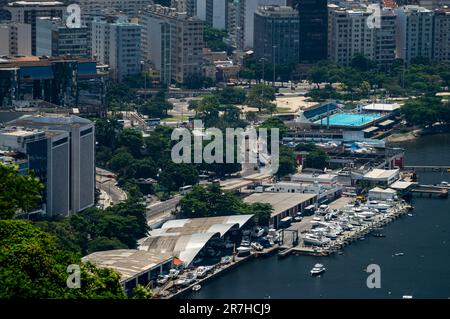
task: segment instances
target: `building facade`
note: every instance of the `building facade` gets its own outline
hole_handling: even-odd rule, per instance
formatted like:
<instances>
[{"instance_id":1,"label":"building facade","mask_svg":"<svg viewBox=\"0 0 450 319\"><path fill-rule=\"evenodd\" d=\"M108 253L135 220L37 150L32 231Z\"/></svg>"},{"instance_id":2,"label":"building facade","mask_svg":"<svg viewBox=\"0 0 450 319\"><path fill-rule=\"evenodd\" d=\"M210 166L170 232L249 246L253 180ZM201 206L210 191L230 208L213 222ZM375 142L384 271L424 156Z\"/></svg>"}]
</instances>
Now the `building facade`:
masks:
<instances>
[{"instance_id":1,"label":"building facade","mask_svg":"<svg viewBox=\"0 0 450 319\"><path fill-rule=\"evenodd\" d=\"M254 18L254 33L260 36L254 37L254 46L255 58L259 60L263 58L269 63L281 65L294 64L298 63L299 55L299 25L298 12L291 7L273 6L263 6L258 8Z\"/></svg>"},{"instance_id":2,"label":"building facade","mask_svg":"<svg viewBox=\"0 0 450 319\"><path fill-rule=\"evenodd\" d=\"M434 32L433 59L437 61L444 62L450 62L450 7L442 7L434 11Z\"/></svg>"},{"instance_id":3,"label":"building facade","mask_svg":"<svg viewBox=\"0 0 450 319\"><path fill-rule=\"evenodd\" d=\"M8 108L12 106L14 101L31 101L36 100L45 101L63 107L79 107L82 112L88 109L96 109L96 112L102 112L102 108L104 104L104 79L106 75L97 70L97 63L93 60L78 58L45 58L33 57L25 59L12 59L4 63L0 63L0 81L3 92L0 96L0 107L4 107Z\"/></svg>"},{"instance_id":4,"label":"building facade","mask_svg":"<svg viewBox=\"0 0 450 319\"><path fill-rule=\"evenodd\" d=\"M95 128L93 123L86 119L75 116L55 115L27 115L8 123L12 127L36 130L40 132L44 131L47 138L36 140L36 144L32 143L26 146L26 151L30 156L30 168L37 167L45 177L44 183L46 187L46 212L51 216L60 215L65 216L79 212L94 205L95 197Z\"/></svg>"},{"instance_id":5,"label":"building facade","mask_svg":"<svg viewBox=\"0 0 450 319\"><path fill-rule=\"evenodd\" d=\"M159 5L153 5L143 11L140 19L140 23L142 27L142 55L146 63L151 63L155 69L160 72L160 79L162 83L167 84L172 82L181 83L185 83L194 76L201 76L203 63L203 22L196 17L190 17L185 13L181 13L172 8L163 7Z\"/></svg>"},{"instance_id":6,"label":"building facade","mask_svg":"<svg viewBox=\"0 0 450 319\"><path fill-rule=\"evenodd\" d=\"M82 14L94 14L96 15L104 13L105 10L120 12L130 17L137 17L140 10L141 10L147 6L153 4L153 0L77 0L73 2L79 4L82 12Z\"/></svg>"},{"instance_id":7,"label":"building facade","mask_svg":"<svg viewBox=\"0 0 450 319\"><path fill-rule=\"evenodd\" d=\"M127 22L126 17L120 17L117 21L112 23L100 18L96 19L92 22L91 41L92 55L98 62L109 65L111 78L121 81L126 77L139 74L141 70L141 29L140 25Z\"/></svg>"},{"instance_id":8,"label":"building facade","mask_svg":"<svg viewBox=\"0 0 450 319\"><path fill-rule=\"evenodd\" d=\"M63 21L59 18L39 17L41 18L37 18L36 27L37 34L36 35L36 54L39 56L60 56L65 55L79 57L87 57L88 50L87 37L87 27L73 28L69 28L63 24Z\"/></svg>"},{"instance_id":9,"label":"building facade","mask_svg":"<svg viewBox=\"0 0 450 319\"><path fill-rule=\"evenodd\" d=\"M298 5L300 29L299 39L300 45L300 51L299 55L301 63L313 63L318 61L327 59L327 48L328 26L328 15L327 0L300 0Z\"/></svg>"},{"instance_id":10,"label":"building facade","mask_svg":"<svg viewBox=\"0 0 450 319\"><path fill-rule=\"evenodd\" d=\"M408 5L394 10L397 16L396 29L396 57L405 61L405 63L410 64L411 60L415 58L426 58L431 60L433 57L433 18L434 14L433 11L414 5Z\"/></svg>"},{"instance_id":11,"label":"building facade","mask_svg":"<svg viewBox=\"0 0 450 319\"><path fill-rule=\"evenodd\" d=\"M395 60L395 25L396 17L390 9L386 9L382 10L381 15L380 27L369 27L367 22L371 14L366 7L353 8L349 9L336 6L330 7L329 14L328 57L337 64L348 66L355 55L360 54L375 62L381 67L390 65Z\"/></svg>"},{"instance_id":12,"label":"building facade","mask_svg":"<svg viewBox=\"0 0 450 319\"><path fill-rule=\"evenodd\" d=\"M0 55L12 56L19 55L23 55L27 56L31 55L31 25L22 23L14 22L5 22L0 24L0 43L2 44L0 47Z\"/></svg>"},{"instance_id":13,"label":"building facade","mask_svg":"<svg viewBox=\"0 0 450 319\"><path fill-rule=\"evenodd\" d=\"M31 42L32 54L36 56L36 19L39 17L57 17L62 18L66 9L65 5L61 2L55 1L41 1L31 2L21 1L12 2L7 4L6 9L11 13L11 21L16 22L23 23L31 25Z\"/></svg>"},{"instance_id":14,"label":"building facade","mask_svg":"<svg viewBox=\"0 0 450 319\"><path fill-rule=\"evenodd\" d=\"M286 0L239 0L238 24L237 25L237 43L238 49L243 50L252 49L254 42L254 16L259 6L269 5L273 5L286 6Z\"/></svg>"}]
</instances>

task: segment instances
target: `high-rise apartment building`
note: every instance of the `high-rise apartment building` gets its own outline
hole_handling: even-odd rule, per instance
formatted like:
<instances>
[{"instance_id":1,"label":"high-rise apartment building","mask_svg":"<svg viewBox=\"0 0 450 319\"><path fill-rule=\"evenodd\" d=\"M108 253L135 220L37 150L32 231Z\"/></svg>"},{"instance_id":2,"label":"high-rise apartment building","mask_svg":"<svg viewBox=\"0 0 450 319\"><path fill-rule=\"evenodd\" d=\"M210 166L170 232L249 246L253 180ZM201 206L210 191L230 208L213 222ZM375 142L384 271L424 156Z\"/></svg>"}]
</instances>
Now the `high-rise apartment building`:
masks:
<instances>
[{"instance_id":1,"label":"high-rise apartment building","mask_svg":"<svg viewBox=\"0 0 450 319\"><path fill-rule=\"evenodd\" d=\"M437 61L444 62L450 62L450 7L442 7L434 11L434 32L433 59Z\"/></svg>"},{"instance_id":2,"label":"high-rise apartment building","mask_svg":"<svg viewBox=\"0 0 450 319\"><path fill-rule=\"evenodd\" d=\"M36 54L40 56L60 56L65 55L83 57L87 57L88 48L87 37L87 27L73 28L67 27L60 18L39 17L41 18L37 18L36 27Z\"/></svg>"},{"instance_id":3,"label":"high-rise apartment building","mask_svg":"<svg viewBox=\"0 0 450 319\"><path fill-rule=\"evenodd\" d=\"M227 0L187 0L186 5L186 11L190 17L196 16L210 26L217 29L222 29L222 30L226 28L226 14L227 10L228 2ZM184 11L181 11L178 9L179 13Z\"/></svg>"},{"instance_id":4,"label":"high-rise apartment building","mask_svg":"<svg viewBox=\"0 0 450 319\"><path fill-rule=\"evenodd\" d=\"M262 6L256 11L254 19L254 33L259 36L254 37L254 50L256 59L264 58L268 63L281 64L287 65L293 63L298 63L299 55L299 27L298 12L291 7L283 6Z\"/></svg>"},{"instance_id":5,"label":"high-rise apartment building","mask_svg":"<svg viewBox=\"0 0 450 319\"><path fill-rule=\"evenodd\" d=\"M191 77L202 75L203 57L203 22L196 17L190 17L185 13L176 12L176 9L164 7L159 5L153 5L144 10L140 18L140 23L142 27L142 54L145 61L151 63L160 73L160 79L162 83L168 84L173 81L177 83L186 83Z\"/></svg>"},{"instance_id":6,"label":"high-rise apartment building","mask_svg":"<svg viewBox=\"0 0 450 319\"><path fill-rule=\"evenodd\" d=\"M31 55L31 25L22 23L14 22L5 22L0 24L0 55L14 56L17 55Z\"/></svg>"},{"instance_id":7,"label":"high-rise apartment building","mask_svg":"<svg viewBox=\"0 0 450 319\"><path fill-rule=\"evenodd\" d=\"M380 25L369 25L368 22L371 12L364 6L349 8L330 5L329 12L328 58L340 65L349 65L355 55L360 54L375 62L381 67L389 66L395 60L395 16L391 9L382 9L381 16Z\"/></svg>"},{"instance_id":8,"label":"high-rise apartment building","mask_svg":"<svg viewBox=\"0 0 450 319\"><path fill-rule=\"evenodd\" d=\"M433 36L434 12L428 9L414 5L407 5L394 10L397 16L396 29L396 57L402 59L408 64L410 63L412 59L421 57L422 58L433 59Z\"/></svg>"},{"instance_id":9,"label":"high-rise apartment building","mask_svg":"<svg viewBox=\"0 0 450 319\"><path fill-rule=\"evenodd\" d=\"M299 0L299 3L297 7L299 12L300 30L300 34L299 38L300 42L300 51L299 55L301 63L313 63L318 61L327 59L327 48L328 26L328 15L327 0Z\"/></svg>"},{"instance_id":10,"label":"high-rise apartment building","mask_svg":"<svg viewBox=\"0 0 450 319\"><path fill-rule=\"evenodd\" d=\"M31 2L23 1L12 2L7 4L6 9L11 13L11 21L16 22L23 23L31 25L31 42L32 54L36 56L36 19L39 17L57 17L62 18L66 10L66 6L62 2L54 1L35 1Z\"/></svg>"},{"instance_id":11,"label":"high-rise apartment building","mask_svg":"<svg viewBox=\"0 0 450 319\"><path fill-rule=\"evenodd\" d=\"M116 21L111 23L100 17L92 21L91 42L92 56L96 58L101 63L109 65L111 74L114 79L121 81L126 77L138 74L141 70L141 27L137 24L128 22L126 17L119 17Z\"/></svg>"}]
</instances>

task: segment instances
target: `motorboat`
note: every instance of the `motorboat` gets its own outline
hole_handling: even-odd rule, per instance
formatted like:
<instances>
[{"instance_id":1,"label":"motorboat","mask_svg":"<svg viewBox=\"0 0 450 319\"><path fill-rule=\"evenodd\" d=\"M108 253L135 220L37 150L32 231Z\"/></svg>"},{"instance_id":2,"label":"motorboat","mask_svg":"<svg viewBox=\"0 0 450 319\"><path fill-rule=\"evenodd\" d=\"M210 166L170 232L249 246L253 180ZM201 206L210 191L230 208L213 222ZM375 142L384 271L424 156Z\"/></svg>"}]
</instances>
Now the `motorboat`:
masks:
<instances>
[{"instance_id":1,"label":"motorboat","mask_svg":"<svg viewBox=\"0 0 450 319\"><path fill-rule=\"evenodd\" d=\"M256 242L252 242L251 244L251 248L255 249L257 251L261 251L265 248L262 245Z\"/></svg>"},{"instance_id":2,"label":"motorboat","mask_svg":"<svg viewBox=\"0 0 450 319\"><path fill-rule=\"evenodd\" d=\"M195 285L192 287L193 292L194 291L199 291L201 289L201 285L199 284Z\"/></svg>"},{"instance_id":3,"label":"motorboat","mask_svg":"<svg viewBox=\"0 0 450 319\"><path fill-rule=\"evenodd\" d=\"M373 236L379 238L386 237L386 235L381 233L374 233Z\"/></svg>"},{"instance_id":4,"label":"motorboat","mask_svg":"<svg viewBox=\"0 0 450 319\"><path fill-rule=\"evenodd\" d=\"M230 256L226 256L222 258L220 262L222 264L228 264L232 261L232 257Z\"/></svg>"},{"instance_id":5,"label":"motorboat","mask_svg":"<svg viewBox=\"0 0 450 319\"><path fill-rule=\"evenodd\" d=\"M252 234L253 237L259 237L263 236L264 232L264 229L261 227L255 227Z\"/></svg>"},{"instance_id":6,"label":"motorboat","mask_svg":"<svg viewBox=\"0 0 450 319\"><path fill-rule=\"evenodd\" d=\"M236 249L239 256L243 256L249 254L251 250L251 247L247 246L241 246Z\"/></svg>"},{"instance_id":7,"label":"motorboat","mask_svg":"<svg viewBox=\"0 0 450 319\"><path fill-rule=\"evenodd\" d=\"M158 276L156 281L158 285L163 285L168 282L169 278L169 276L167 275L162 274L158 275Z\"/></svg>"},{"instance_id":8,"label":"motorboat","mask_svg":"<svg viewBox=\"0 0 450 319\"><path fill-rule=\"evenodd\" d=\"M435 185L438 187L440 187L450 189L450 183L445 181L443 181Z\"/></svg>"},{"instance_id":9,"label":"motorboat","mask_svg":"<svg viewBox=\"0 0 450 319\"><path fill-rule=\"evenodd\" d=\"M402 256L405 254L402 252L398 252L400 253L396 253L393 255L398 256Z\"/></svg>"},{"instance_id":10,"label":"motorboat","mask_svg":"<svg viewBox=\"0 0 450 319\"><path fill-rule=\"evenodd\" d=\"M330 242L330 239L325 237L320 237L316 235L311 234L307 234L302 237L303 241L305 245L322 246L327 243Z\"/></svg>"},{"instance_id":11,"label":"motorboat","mask_svg":"<svg viewBox=\"0 0 450 319\"><path fill-rule=\"evenodd\" d=\"M188 273L185 277L179 278L175 283L175 285L180 286L187 286L193 283L197 278L196 274L194 273Z\"/></svg>"},{"instance_id":12,"label":"motorboat","mask_svg":"<svg viewBox=\"0 0 450 319\"><path fill-rule=\"evenodd\" d=\"M320 275L321 274L325 272L326 270L326 269L323 265L318 263L319 264L315 264L313 268L312 268L310 272L312 276Z\"/></svg>"},{"instance_id":13,"label":"motorboat","mask_svg":"<svg viewBox=\"0 0 450 319\"><path fill-rule=\"evenodd\" d=\"M204 278L207 274L210 269L207 269L209 268L205 266L201 266L197 268L195 272L198 279L199 278Z\"/></svg>"},{"instance_id":14,"label":"motorboat","mask_svg":"<svg viewBox=\"0 0 450 319\"><path fill-rule=\"evenodd\" d=\"M403 294L402 299L413 299L413 296L411 295L404 295Z\"/></svg>"},{"instance_id":15,"label":"motorboat","mask_svg":"<svg viewBox=\"0 0 450 319\"><path fill-rule=\"evenodd\" d=\"M179 270L175 269L170 269L168 276L173 279L178 277L178 276L180 272Z\"/></svg>"}]
</instances>

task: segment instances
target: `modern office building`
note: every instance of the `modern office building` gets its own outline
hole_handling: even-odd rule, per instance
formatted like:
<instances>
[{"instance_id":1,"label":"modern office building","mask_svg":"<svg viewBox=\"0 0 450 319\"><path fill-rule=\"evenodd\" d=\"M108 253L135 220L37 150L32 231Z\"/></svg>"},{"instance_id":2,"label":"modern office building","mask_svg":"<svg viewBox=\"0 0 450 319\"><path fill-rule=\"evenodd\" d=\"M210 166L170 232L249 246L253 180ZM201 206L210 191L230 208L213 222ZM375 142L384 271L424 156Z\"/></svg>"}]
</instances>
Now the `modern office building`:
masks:
<instances>
[{"instance_id":1,"label":"modern office building","mask_svg":"<svg viewBox=\"0 0 450 319\"><path fill-rule=\"evenodd\" d=\"M388 66L395 60L395 19L396 17L391 9L383 9L381 13L380 27L370 27L367 23L371 13L365 6L349 8L330 5L329 10L329 14L328 55L329 59L340 65L349 65L355 55L362 54L369 59L376 62L379 67Z\"/></svg>"},{"instance_id":2,"label":"modern office building","mask_svg":"<svg viewBox=\"0 0 450 319\"><path fill-rule=\"evenodd\" d=\"M434 11L434 32L433 59L437 61L444 62L450 62L450 7L442 7Z\"/></svg>"},{"instance_id":3,"label":"modern office building","mask_svg":"<svg viewBox=\"0 0 450 319\"><path fill-rule=\"evenodd\" d=\"M14 101L27 101L40 100L64 107L79 107L81 112L91 109L95 109L97 113L102 113L102 108L104 105L104 81L106 74L97 69L97 62L86 58L73 58L65 57L55 58L25 57L23 58L11 58L0 63L0 83L2 83L2 93L0 96L0 107L11 107Z\"/></svg>"},{"instance_id":4,"label":"modern office building","mask_svg":"<svg viewBox=\"0 0 450 319\"><path fill-rule=\"evenodd\" d=\"M172 82L181 83L186 83L192 76L198 76L203 74L203 22L196 17L190 17L185 13L176 12L176 9L164 7L159 5L154 5L146 8L142 13L140 19L140 23L142 27L142 55L145 62L150 63L160 72L160 81L166 85Z\"/></svg>"},{"instance_id":5,"label":"modern office building","mask_svg":"<svg viewBox=\"0 0 450 319\"><path fill-rule=\"evenodd\" d=\"M11 16L11 21L16 22L23 23L31 25L31 42L32 54L36 56L36 19L39 17L57 17L62 18L67 7L62 2L56 1L17 1L9 3L5 8L10 12Z\"/></svg>"},{"instance_id":6,"label":"modern office building","mask_svg":"<svg viewBox=\"0 0 450 319\"><path fill-rule=\"evenodd\" d=\"M300 33L299 37L300 45L300 51L299 55L301 63L313 63L318 61L327 59L327 48L328 26L328 15L327 0L299 0L299 3L297 7L299 12Z\"/></svg>"},{"instance_id":7,"label":"modern office building","mask_svg":"<svg viewBox=\"0 0 450 319\"><path fill-rule=\"evenodd\" d=\"M141 69L141 27L137 24L128 22L125 17L121 17L112 23L100 18L93 20L92 24L91 39L92 57L96 58L101 63L109 65L111 78L121 81L125 78L140 73Z\"/></svg>"},{"instance_id":8,"label":"modern office building","mask_svg":"<svg viewBox=\"0 0 450 319\"><path fill-rule=\"evenodd\" d=\"M153 0L76 0L73 2L79 4L83 15L88 14L96 14L96 15L104 13L105 10L120 12L130 17L137 17L140 10L141 10L147 6L153 4Z\"/></svg>"},{"instance_id":9,"label":"modern office building","mask_svg":"<svg viewBox=\"0 0 450 319\"><path fill-rule=\"evenodd\" d=\"M87 27L73 28L68 28L60 18L38 17L36 23L36 54L39 56L60 56L65 55L77 57L87 57Z\"/></svg>"},{"instance_id":10,"label":"modern office building","mask_svg":"<svg viewBox=\"0 0 450 319\"><path fill-rule=\"evenodd\" d=\"M22 151L29 155L30 168L40 177L46 188L45 196L46 210L47 214L51 216L59 215L67 216L93 206L95 189L95 128L93 122L77 116L53 115L27 115L8 123L9 129L4 133L9 141L16 140ZM3 147L7 143L3 142Z\"/></svg>"},{"instance_id":11,"label":"modern office building","mask_svg":"<svg viewBox=\"0 0 450 319\"><path fill-rule=\"evenodd\" d=\"M31 25L22 23L14 22L4 22L0 24L0 55L12 56L21 55L31 55Z\"/></svg>"},{"instance_id":12,"label":"modern office building","mask_svg":"<svg viewBox=\"0 0 450 319\"><path fill-rule=\"evenodd\" d=\"M394 9L397 16L396 29L396 57L404 60L408 65L412 59L421 57L421 58L433 59L433 35L434 13L428 9L414 5L409 5Z\"/></svg>"},{"instance_id":13,"label":"modern office building","mask_svg":"<svg viewBox=\"0 0 450 319\"><path fill-rule=\"evenodd\" d=\"M263 58L269 63L279 65L281 64L286 65L293 63L298 63L299 57L299 25L298 12L291 7L283 6L262 6L256 11L254 19L254 31L258 36L254 38L254 48L255 58L259 60Z\"/></svg>"},{"instance_id":14,"label":"modern office building","mask_svg":"<svg viewBox=\"0 0 450 319\"><path fill-rule=\"evenodd\" d=\"M237 39L238 49L245 50L253 48L254 40L254 15L257 10L259 6L269 5L273 5L286 6L286 0L239 0L239 7L237 31Z\"/></svg>"}]
</instances>

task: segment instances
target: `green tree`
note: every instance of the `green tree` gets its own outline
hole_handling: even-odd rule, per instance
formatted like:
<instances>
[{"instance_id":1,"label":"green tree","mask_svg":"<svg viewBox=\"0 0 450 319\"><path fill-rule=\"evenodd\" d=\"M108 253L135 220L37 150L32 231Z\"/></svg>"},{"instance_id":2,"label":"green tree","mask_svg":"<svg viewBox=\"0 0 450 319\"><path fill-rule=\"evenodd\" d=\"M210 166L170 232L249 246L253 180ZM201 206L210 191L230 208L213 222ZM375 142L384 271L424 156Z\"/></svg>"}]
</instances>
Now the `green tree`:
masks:
<instances>
[{"instance_id":1,"label":"green tree","mask_svg":"<svg viewBox=\"0 0 450 319\"><path fill-rule=\"evenodd\" d=\"M327 166L329 159L329 158L326 152L320 149L316 149L308 153L305 157L304 164L306 167L319 169L323 169Z\"/></svg>"},{"instance_id":2,"label":"green tree","mask_svg":"<svg viewBox=\"0 0 450 319\"><path fill-rule=\"evenodd\" d=\"M276 108L275 104L271 101L275 100L275 96L276 90L272 87L268 85L262 84L257 84L251 88L247 95L246 105L257 108L260 113L263 109L267 112L272 113Z\"/></svg>"},{"instance_id":3,"label":"green tree","mask_svg":"<svg viewBox=\"0 0 450 319\"><path fill-rule=\"evenodd\" d=\"M269 226L270 219L271 217L271 213L273 212L273 208L271 204L265 203L251 203L253 204L249 204L249 213L254 214L255 216L256 223L260 226Z\"/></svg>"},{"instance_id":4,"label":"green tree","mask_svg":"<svg viewBox=\"0 0 450 319\"><path fill-rule=\"evenodd\" d=\"M0 283L0 298L83 298L94 299L105 298L109 299L126 297L119 281L120 275L111 270L97 268L91 264L82 264L76 255L58 249L54 238L29 222L20 220L0 220ZM66 281L68 277L67 267L72 264L81 265L81 289L71 289L67 287Z\"/></svg>"},{"instance_id":5,"label":"green tree","mask_svg":"<svg viewBox=\"0 0 450 319\"><path fill-rule=\"evenodd\" d=\"M142 136L142 132L138 130L129 128L131 129L123 129L120 133L118 137L118 146L121 147L127 148L134 157L139 157L141 156L141 152L144 145L144 141Z\"/></svg>"},{"instance_id":6,"label":"green tree","mask_svg":"<svg viewBox=\"0 0 450 319\"><path fill-rule=\"evenodd\" d=\"M138 284L135 288L133 288L131 296L132 299L148 299L152 298L153 294L153 291L150 289Z\"/></svg>"},{"instance_id":7,"label":"green tree","mask_svg":"<svg viewBox=\"0 0 450 319\"><path fill-rule=\"evenodd\" d=\"M285 176L290 174L294 174L296 170L296 165L295 156L292 150L289 148L283 145L280 146L279 164L279 168L276 174L279 177Z\"/></svg>"},{"instance_id":8,"label":"green tree","mask_svg":"<svg viewBox=\"0 0 450 319\"><path fill-rule=\"evenodd\" d=\"M7 166L0 163L0 219L8 219L13 217L16 212L28 212L37 207L42 197L41 192L44 188L43 184L31 173L28 175L22 175L20 174L17 166Z\"/></svg>"},{"instance_id":9,"label":"green tree","mask_svg":"<svg viewBox=\"0 0 450 319\"><path fill-rule=\"evenodd\" d=\"M160 176L160 183L169 193L172 191L177 191L180 187L188 185L194 185L198 183L198 173L192 164L186 164L184 163L176 164L172 162L168 162L166 167L164 167Z\"/></svg>"}]
</instances>

